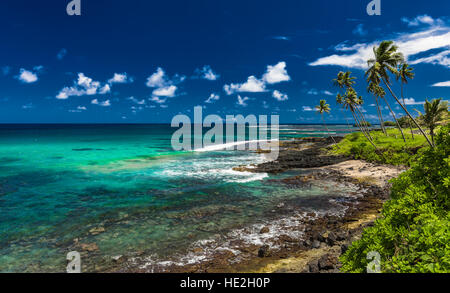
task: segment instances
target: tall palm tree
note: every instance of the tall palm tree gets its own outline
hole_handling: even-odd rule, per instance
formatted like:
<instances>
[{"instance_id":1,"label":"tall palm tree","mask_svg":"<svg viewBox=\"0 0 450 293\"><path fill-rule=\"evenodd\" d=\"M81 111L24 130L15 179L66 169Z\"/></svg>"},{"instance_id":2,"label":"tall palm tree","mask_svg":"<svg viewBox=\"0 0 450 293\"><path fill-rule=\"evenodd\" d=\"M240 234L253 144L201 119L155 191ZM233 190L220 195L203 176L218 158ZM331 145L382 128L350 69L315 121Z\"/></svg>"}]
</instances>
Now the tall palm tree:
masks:
<instances>
[{"instance_id":1,"label":"tall palm tree","mask_svg":"<svg viewBox=\"0 0 450 293\"><path fill-rule=\"evenodd\" d=\"M349 71L345 72L345 73L341 71L342 72L339 72L336 79L333 79L333 84L341 89L350 88L352 88L353 84L355 84L356 77L351 76L351 72ZM341 105L343 105L344 101L344 97L340 94L338 94L336 98L336 102ZM349 129L350 127L347 116L344 111L344 116L347 122Z\"/></svg>"},{"instance_id":2,"label":"tall palm tree","mask_svg":"<svg viewBox=\"0 0 450 293\"><path fill-rule=\"evenodd\" d=\"M320 100L320 101L319 105L315 107L317 111L321 116L323 123L329 135L330 133L324 119L324 115L325 113L329 113L331 110L330 106L331 105L327 104L326 100ZM330 135L334 143L337 145L337 144L332 135Z\"/></svg>"},{"instance_id":3,"label":"tall palm tree","mask_svg":"<svg viewBox=\"0 0 450 293\"><path fill-rule=\"evenodd\" d=\"M415 75L413 72L413 68L408 65L410 64L404 63L399 66L399 67L397 71L397 76L396 74L397 80L401 80L401 93L402 101L406 109L406 105L404 97L404 85L408 84L408 79L413 79ZM414 140L414 135L412 127L412 123L410 119L408 119L412 137Z\"/></svg>"},{"instance_id":4,"label":"tall palm tree","mask_svg":"<svg viewBox=\"0 0 450 293\"><path fill-rule=\"evenodd\" d=\"M424 107L424 114L416 110L419 114L421 119L426 126L430 129L430 133L432 141L434 147L434 135L435 137L434 131L439 121L442 120L443 115L448 112L448 105L446 102L442 102L441 103L442 99L436 99L429 102L427 98Z\"/></svg>"},{"instance_id":5,"label":"tall palm tree","mask_svg":"<svg viewBox=\"0 0 450 293\"><path fill-rule=\"evenodd\" d=\"M383 88L380 86L381 78L380 74L379 73L380 69L380 65L379 64L375 64L372 66L366 71L365 75L369 84L368 89L368 91L373 93L374 95L382 98L385 102L395 122L400 132L405 143L407 142L400 124L397 119L396 116L389 103L385 96L385 92ZM381 114L381 110L379 110L380 112ZM375 52L375 47L374 50Z\"/></svg>"},{"instance_id":6,"label":"tall palm tree","mask_svg":"<svg viewBox=\"0 0 450 293\"><path fill-rule=\"evenodd\" d=\"M384 125L384 121L382 116L382 112L380 108L379 99L380 97L381 99L381 93L380 91L374 83L370 83L368 88L367 90L373 94L375 99L376 105L377 113L380 123L382 132L387 136L387 132Z\"/></svg>"},{"instance_id":7,"label":"tall palm tree","mask_svg":"<svg viewBox=\"0 0 450 293\"><path fill-rule=\"evenodd\" d=\"M373 47L374 58L368 60L369 71L373 71L374 74L382 81L396 101L402 108L409 117L419 129L422 134L426 139L429 144L433 147L433 145L426 134L417 122L412 116L406 108L399 100L392 90L390 86L390 79L389 72L395 74L396 74L398 64L404 63L404 58L402 53L397 52L398 48L393 41L382 41L378 47Z\"/></svg>"},{"instance_id":8,"label":"tall palm tree","mask_svg":"<svg viewBox=\"0 0 450 293\"><path fill-rule=\"evenodd\" d=\"M357 112L358 102L358 96L356 91L352 88L348 88L345 95L344 102L344 108L350 110L356 123L356 124L360 129L363 134L370 143L376 148L377 148L374 143L372 138L363 125L362 121Z\"/></svg>"}]
</instances>

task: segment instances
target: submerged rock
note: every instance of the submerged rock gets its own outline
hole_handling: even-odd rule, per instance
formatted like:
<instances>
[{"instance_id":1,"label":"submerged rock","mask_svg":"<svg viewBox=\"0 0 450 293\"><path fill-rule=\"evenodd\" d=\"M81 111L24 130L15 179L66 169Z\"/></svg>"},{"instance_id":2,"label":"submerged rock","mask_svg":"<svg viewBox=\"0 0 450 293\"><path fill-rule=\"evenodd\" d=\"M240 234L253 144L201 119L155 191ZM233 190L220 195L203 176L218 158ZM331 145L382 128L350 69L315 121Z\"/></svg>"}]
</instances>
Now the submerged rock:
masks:
<instances>
[{"instance_id":1,"label":"submerged rock","mask_svg":"<svg viewBox=\"0 0 450 293\"><path fill-rule=\"evenodd\" d=\"M265 234L270 232L270 229L266 226L262 228L259 233L261 234Z\"/></svg>"},{"instance_id":2,"label":"submerged rock","mask_svg":"<svg viewBox=\"0 0 450 293\"><path fill-rule=\"evenodd\" d=\"M82 243L80 246L82 250L86 251L91 252L99 250L99 249L96 243Z\"/></svg>"},{"instance_id":3,"label":"submerged rock","mask_svg":"<svg viewBox=\"0 0 450 293\"><path fill-rule=\"evenodd\" d=\"M263 246L259 248L258 253L258 257L266 257L270 255L269 252L269 246L267 245L263 245Z\"/></svg>"}]
</instances>

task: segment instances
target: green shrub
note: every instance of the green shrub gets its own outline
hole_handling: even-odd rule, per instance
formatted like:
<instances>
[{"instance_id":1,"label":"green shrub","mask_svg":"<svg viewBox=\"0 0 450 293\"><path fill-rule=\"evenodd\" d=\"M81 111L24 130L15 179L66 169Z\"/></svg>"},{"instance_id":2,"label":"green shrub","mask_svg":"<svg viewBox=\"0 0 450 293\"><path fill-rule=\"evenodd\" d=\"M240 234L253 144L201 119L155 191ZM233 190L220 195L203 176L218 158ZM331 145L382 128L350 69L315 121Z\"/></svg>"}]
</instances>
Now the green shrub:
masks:
<instances>
[{"instance_id":1,"label":"green shrub","mask_svg":"<svg viewBox=\"0 0 450 293\"><path fill-rule=\"evenodd\" d=\"M450 126L442 127L436 141L437 145L435 149L426 148L419 152L416 161L412 163L412 168L392 181L391 199L383 207L382 214L373 227L368 228L364 231L361 239L353 243L346 253L340 257L343 264L342 270L348 272L365 273L368 262L366 258L368 252L375 251L381 255L381 268L383 272L418 272L450 272L450 133Z\"/></svg>"},{"instance_id":2,"label":"green shrub","mask_svg":"<svg viewBox=\"0 0 450 293\"><path fill-rule=\"evenodd\" d=\"M394 165L409 165L415 158L415 154L419 148L426 145L426 141L424 137L420 135L416 135L413 140L411 136L406 135L406 143L404 142L398 129L389 129L387 137L382 131L371 131L371 135L379 150L377 150L370 144L365 136L361 132L357 132L347 135L336 147L335 145L332 153L352 156L356 159L362 159L371 162L376 162Z\"/></svg>"}]
</instances>

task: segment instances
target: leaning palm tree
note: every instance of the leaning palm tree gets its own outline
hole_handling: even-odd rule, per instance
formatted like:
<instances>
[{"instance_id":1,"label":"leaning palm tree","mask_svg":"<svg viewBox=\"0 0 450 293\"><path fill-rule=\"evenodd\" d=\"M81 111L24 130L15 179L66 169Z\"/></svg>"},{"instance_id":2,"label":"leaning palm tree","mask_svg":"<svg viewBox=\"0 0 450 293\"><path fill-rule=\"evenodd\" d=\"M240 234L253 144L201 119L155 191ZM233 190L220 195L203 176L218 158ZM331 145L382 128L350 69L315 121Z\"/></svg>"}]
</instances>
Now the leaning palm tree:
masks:
<instances>
[{"instance_id":1,"label":"leaning palm tree","mask_svg":"<svg viewBox=\"0 0 450 293\"><path fill-rule=\"evenodd\" d=\"M356 77L351 76L351 72L349 71L345 72L345 73L341 71L342 72L339 72L336 79L333 79L333 84L341 89L350 88L352 88L353 84L355 84L355 81ZM343 105L344 101L344 96L338 93L336 100L337 104ZM344 111L344 116L347 122L348 127L350 128L350 127L347 116Z\"/></svg>"},{"instance_id":2,"label":"leaning palm tree","mask_svg":"<svg viewBox=\"0 0 450 293\"><path fill-rule=\"evenodd\" d=\"M442 99L436 99L429 102L427 99L424 105L424 114L416 110L419 114L421 119L425 125L429 128L433 146L434 146L434 135L435 137L434 131L437 126L439 121L441 121L443 117L448 111L448 106L447 102L442 102Z\"/></svg>"},{"instance_id":3,"label":"leaning palm tree","mask_svg":"<svg viewBox=\"0 0 450 293\"><path fill-rule=\"evenodd\" d=\"M402 53L397 52L398 48L393 41L382 41L378 47L373 47L374 58L368 60L369 71L373 71L374 74L382 81L396 101L402 108L409 117L419 129L422 134L426 139L429 144L433 147L433 145L426 134L417 122L402 103L399 100L392 90L390 86L391 83L390 80L389 72L395 74L396 74L398 64L404 63L404 58Z\"/></svg>"},{"instance_id":4,"label":"leaning palm tree","mask_svg":"<svg viewBox=\"0 0 450 293\"><path fill-rule=\"evenodd\" d=\"M374 83L370 83L368 88L367 90L374 95L375 100L376 104L375 103L376 107L377 113L380 123L380 126L383 133L387 136L387 132L384 125L384 121L382 116L382 112L380 108L379 100L381 92L380 91Z\"/></svg>"},{"instance_id":5,"label":"leaning palm tree","mask_svg":"<svg viewBox=\"0 0 450 293\"><path fill-rule=\"evenodd\" d=\"M396 78L401 81L401 93L402 101L406 109L406 105L404 97L404 85L408 84L408 79L413 79L415 75L413 72L413 68L408 65L407 63L403 63L398 67ZM410 119L408 117L408 120L411 132L412 137L414 140L414 135L412 127L412 123Z\"/></svg>"},{"instance_id":6,"label":"leaning palm tree","mask_svg":"<svg viewBox=\"0 0 450 293\"><path fill-rule=\"evenodd\" d=\"M329 113L331 111L330 106L330 105L326 103L326 100L320 100L320 101L319 105L315 107L318 113L321 115L322 121L326 129L326 130L331 137L334 143L337 145L337 144L332 135L331 135L325 122L324 115L325 113Z\"/></svg>"},{"instance_id":7,"label":"leaning palm tree","mask_svg":"<svg viewBox=\"0 0 450 293\"><path fill-rule=\"evenodd\" d=\"M405 143L407 142L400 124L397 119L396 116L389 103L385 96L385 92L383 88L380 86L381 78L380 73L379 75L380 66L376 64L375 65L370 67L366 72L365 75L369 84L368 89L368 91L373 93L376 97L381 97L385 102L400 132ZM381 110L379 110L380 112L381 114ZM387 136L387 131L386 134Z\"/></svg>"},{"instance_id":8,"label":"leaning palm tree","mask_svg":"<svg viewBox=\"0 0 450 293\"><path fill-rule=\"evenodd\" d=\"M366 131L357 115L356 110L358 97L357 93L352 87L348 88L343 99L343 105L344 109L348 110L351 112L354 119L361 132L366 138L374 147L376 149L378 149L370 136Z\"/></svg>"}]
</instances>

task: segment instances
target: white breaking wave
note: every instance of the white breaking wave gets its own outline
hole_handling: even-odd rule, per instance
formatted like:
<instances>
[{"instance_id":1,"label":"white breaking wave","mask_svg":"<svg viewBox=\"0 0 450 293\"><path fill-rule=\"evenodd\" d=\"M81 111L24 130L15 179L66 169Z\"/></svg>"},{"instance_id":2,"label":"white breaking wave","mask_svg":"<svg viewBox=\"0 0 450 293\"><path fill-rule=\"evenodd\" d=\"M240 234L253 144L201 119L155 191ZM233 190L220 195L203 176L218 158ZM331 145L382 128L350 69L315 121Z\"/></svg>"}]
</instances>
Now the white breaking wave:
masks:
<instances>
[{"instance_id":1,"label":"white breaking wave","mask_svg":"<svg viewBox=\"0 0 450 293\"><path fill-rule=\"evenodd\" d=\"M245 141L241 141L233 142L217 145L213 145L208 146L198 149L193 150L196 152L202 152L215 151L222 150L236 146L252 143L266 142L267 143L280 141L277 139L273 139L271 140L259 140Z\"/></svg>"}]
</instances>

